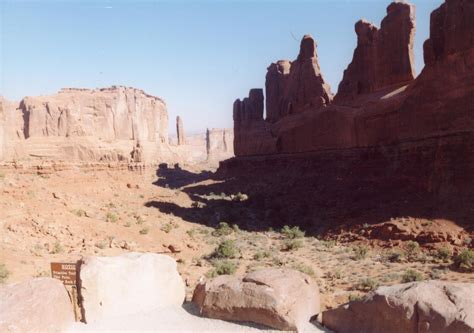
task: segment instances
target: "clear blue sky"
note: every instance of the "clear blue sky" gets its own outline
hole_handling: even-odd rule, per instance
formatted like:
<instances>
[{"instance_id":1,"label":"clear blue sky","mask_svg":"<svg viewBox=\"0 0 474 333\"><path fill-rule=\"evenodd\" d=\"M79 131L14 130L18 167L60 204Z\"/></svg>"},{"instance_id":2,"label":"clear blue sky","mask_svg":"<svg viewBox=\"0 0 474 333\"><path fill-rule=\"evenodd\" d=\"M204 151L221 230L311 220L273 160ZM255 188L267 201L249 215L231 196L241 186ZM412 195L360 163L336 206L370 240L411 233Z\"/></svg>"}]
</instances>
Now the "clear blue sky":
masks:
<instances>
[{"instance_id":1,"label":"clear blue sky","mask_svg":"<svg viewBox=\"0 0 474 333\"><path fill-rule=\"evenodd\" d=\"M20 1L0 0L1 39L0 46L0 94L9 99L18 100L25 96L56 93L61 87L82 87L91 88L115 85L134 86L166 100L172 125L177 114L183 116L185 129L189 132L201 131L208 127L232 127L232 104L235 99L246 96L250 88L264 87L267 65L279 59L293 59L297 56L300 38L309 32L317 39L320 64L325 78L335 93L344 70L350 62L356 42L354 23L361 18L365 18L379 26L390 0L241 1ZM415 48L417 73L423 68L422 44L429 34L429 14L444 1L440 0L412 0L417 9L417 27Z\"/></svg>"}]
</instances>

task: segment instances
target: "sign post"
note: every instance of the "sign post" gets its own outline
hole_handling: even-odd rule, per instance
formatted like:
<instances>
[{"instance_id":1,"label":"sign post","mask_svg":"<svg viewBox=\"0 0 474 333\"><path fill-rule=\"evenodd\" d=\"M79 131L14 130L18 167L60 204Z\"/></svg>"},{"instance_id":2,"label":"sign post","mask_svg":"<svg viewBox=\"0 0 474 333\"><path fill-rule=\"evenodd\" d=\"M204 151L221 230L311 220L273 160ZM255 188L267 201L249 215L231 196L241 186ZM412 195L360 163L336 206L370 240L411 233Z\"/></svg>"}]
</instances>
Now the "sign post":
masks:
<instances>
[{"instance_id":1,"label":"sign post","mask_svg":"<svg viewBox=\"0 0 474 333\"><path fill-rule=\"evenodd\" d=\"M62 281L68 292L70 297L73 304L75 320L78 321L81 316L78 306L77 286L79 266L79 262L74 263L51 263L51 273L52 277L58 279Z\"/></svg>"}]
</instances>

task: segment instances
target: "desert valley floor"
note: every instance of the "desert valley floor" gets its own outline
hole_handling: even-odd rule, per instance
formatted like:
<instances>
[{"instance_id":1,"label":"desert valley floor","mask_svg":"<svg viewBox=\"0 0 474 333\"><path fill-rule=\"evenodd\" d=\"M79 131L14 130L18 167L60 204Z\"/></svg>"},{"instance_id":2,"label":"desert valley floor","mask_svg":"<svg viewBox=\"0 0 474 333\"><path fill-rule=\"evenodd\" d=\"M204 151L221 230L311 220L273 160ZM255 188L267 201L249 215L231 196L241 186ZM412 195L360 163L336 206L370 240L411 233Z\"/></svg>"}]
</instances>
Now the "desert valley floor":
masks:
<instances>
[{"instance_id":1,"label":"desert valley floor","mask_svg":"<svg viewBox=\"0 0 474 333\"><path fill-rule=\"evenodd\" d=\"M201 201L194 201L188 193L194 187L205 187L221 182L210 178L211 172L204 172L198 168L183 170L170 167L163 172L151 167L144 172L121 170L84 171L80 169L46 173L2 171L0 178L0 219L1 223L0 262L3 274L7 271L9 275L4 282L24 281L30 278L50 275L50 261L72 262L88 255L111 256L131 251L165 253L177 259L179 271L186 283L187 301L191 298L193 290L200 279L215 275L220 270L236 270L236 276L263 267L288 267L300 270L314 277L320 288L323 306L329 308L360 297L377 286L395 284L412 279L435 279L462 282L474 282L474 274L453 271L448 249L422 249L410 242L392 246L371 245L369 241L340 242L330 237L325 239L301 234L297 229L277 230L247 231L216 216L199 215L204 205ZM248 198L245 193L209 193L201 196L208 201L228 205L238 210ZM232 240L229 259L214 259L212 255L216 248L227 240ZM426 225L437 222L403 217L402 223ZM165 208L171 205L187 209L188 213L178 217Z\"/></svg>"}]
</instances>

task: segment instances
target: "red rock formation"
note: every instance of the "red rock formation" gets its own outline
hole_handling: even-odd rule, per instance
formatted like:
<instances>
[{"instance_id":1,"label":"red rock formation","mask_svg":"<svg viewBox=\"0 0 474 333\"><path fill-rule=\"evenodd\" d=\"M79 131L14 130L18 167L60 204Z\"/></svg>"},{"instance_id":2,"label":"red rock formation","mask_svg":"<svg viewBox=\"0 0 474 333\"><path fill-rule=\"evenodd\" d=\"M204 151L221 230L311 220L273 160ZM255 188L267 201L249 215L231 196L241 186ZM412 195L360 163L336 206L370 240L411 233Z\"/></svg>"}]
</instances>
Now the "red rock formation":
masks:
<instances>
[{"instance_id":1,"label":"red rock formation","mask_svg":"<svg viewBox=\"0 0 474 333\"><path fill-rule=\"evenodd\" d=\"M389 86L405 84L415 78L413 49L415 26L415 10L413 5L399 2L390 4L387 9L387 15L382 21L380 30L367 21L361 20L356 23L355 28L358 39L352 62L345 71L336 96L336 101L349 101L361 94L370 93Z\"/></svg>"},{"instance_id":2,"label":"red rock formation","mask_svg":"<svg viewBox=\"0 0 474 333\"><path fill-rule=\"evenodd\" d=\"M341 86L353 88L339 91L336 100L322 109L315 105L307 112L299 112L281 117L280 109L275 109L284 99L278 100L278 96L286 96L282 92L288 91L294 62L288 75L285 62L271 65L267 77L267 104L270 108L268 121L260 125L260 129L240 127L240 138L257 137L264 134L273 140L266 140L270 145L263 145L247 139L242 150L238 141L234 142L236 156L261 154L306 152L319 150L377 146L427 138L474 130L474 119L472 115L474 102L474 74L473 39L474 30L471 18L474 14L472 3L460 0L449 0L432 14L430 38L425 44L427 64L417 79L413 81L412 58L412 40L414 31L413 6L403 3L393 3L387 8L388 16L383 20L381 30L363 22L357 22L356 27L359 39L353 61L346 72ZM301 54L299 59L312 52L309 46ZM354 91L354 82L364 89Z\"/></svg>"},{"instance_id":3,"label":"red rock formation","mask_svg":"<svg viewBox=\"0 0 474 333\"><path fill-rule=\"evenodd\" d=\"M292 62L285 60L281 60L276 63L272 63L267 69L266 82L266 105L267 115L266 119L271 122L275 122L286 115L303 112L309 110L315 110L330 103L332 96L329 85L326 84L322 76L316 52L316 44L313 38L309 35L305 35L301 42L298 58Z\"/></svg>"},{"instance_id":4,"label":"red rock formation","mask_svg":"<svg viewBox=\"0 0 474 333\"><path fill-rule=\"evenodd\" d=\"M177 115L176 121L177 139L177 144L180 145L184 145L185 143L185 137L183 124L182 119L178 116Z\"/></svg>"},{"instance_id":5,"label":"red rock formation","mask_svg":"<svg viewBox=\"0 0 474 333\"><path fill-rule=\"evenodd\" d=\"M262 89L251 89L249 92L249 97L242 100L238 99L234 102L233 110L234 128L234 153L237 155L248 155L257 154L261 151L268 152L273 152L275 148L275 142L268 130L268 125L263 118L263 106L264 98Z\"/></svg>"}]
</instances>

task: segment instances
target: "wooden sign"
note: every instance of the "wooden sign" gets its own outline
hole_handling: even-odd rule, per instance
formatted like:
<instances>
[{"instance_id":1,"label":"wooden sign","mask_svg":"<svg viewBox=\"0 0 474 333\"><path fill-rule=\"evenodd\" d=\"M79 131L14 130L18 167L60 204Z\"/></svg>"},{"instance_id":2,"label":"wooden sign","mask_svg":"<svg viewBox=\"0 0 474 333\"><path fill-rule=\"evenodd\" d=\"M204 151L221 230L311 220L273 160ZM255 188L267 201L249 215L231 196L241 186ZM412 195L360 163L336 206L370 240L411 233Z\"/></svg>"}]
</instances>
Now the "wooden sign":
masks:
<instances>
[{"instance_id":1,"label":"wooden sign","mask_svg":"<svg viewBox=\"0 0 474 333\"><path fill-rule=\"evenodd\" d=\"M77 286L77 279L78 263L51 263L51 269L52 277L61 280L65 286Z\"/></svg>"}]
</instances>

